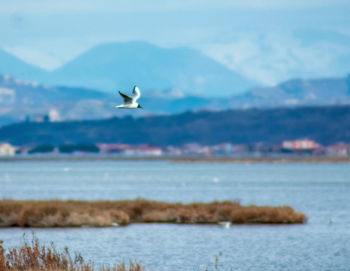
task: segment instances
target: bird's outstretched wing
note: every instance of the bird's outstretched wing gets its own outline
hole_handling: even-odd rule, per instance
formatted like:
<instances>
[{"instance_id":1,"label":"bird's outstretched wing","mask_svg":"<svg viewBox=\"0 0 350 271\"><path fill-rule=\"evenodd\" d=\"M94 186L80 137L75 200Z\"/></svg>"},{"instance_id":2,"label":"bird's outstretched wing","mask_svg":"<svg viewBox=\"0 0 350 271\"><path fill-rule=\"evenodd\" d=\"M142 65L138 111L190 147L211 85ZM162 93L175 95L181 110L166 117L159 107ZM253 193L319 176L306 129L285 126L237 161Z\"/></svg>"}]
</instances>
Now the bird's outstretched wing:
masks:
<instances>
[{"instance_id":1,"label":"bird's outstretched wing","mask_svg":"<svg viewBox=\"0 0 350 271\"><path fill-rule=\"evenodd\" d=\"M135 102L139 97L140 99L141 94L139 88L136 86L134 86L132 93L133 96L132 97Z\"/></svg>"},{"instance_id":2,"label":"bird's outstretched wing","mask_svg":"<svg viewBox=\"0 0 350 271\"><path fill-rule=\"evenodd\" d=\"M133 99L133 98L119 91L119 94L123 97L124 103L124 104L128 104L132 103Z\"/></svg>"}]
</instances>

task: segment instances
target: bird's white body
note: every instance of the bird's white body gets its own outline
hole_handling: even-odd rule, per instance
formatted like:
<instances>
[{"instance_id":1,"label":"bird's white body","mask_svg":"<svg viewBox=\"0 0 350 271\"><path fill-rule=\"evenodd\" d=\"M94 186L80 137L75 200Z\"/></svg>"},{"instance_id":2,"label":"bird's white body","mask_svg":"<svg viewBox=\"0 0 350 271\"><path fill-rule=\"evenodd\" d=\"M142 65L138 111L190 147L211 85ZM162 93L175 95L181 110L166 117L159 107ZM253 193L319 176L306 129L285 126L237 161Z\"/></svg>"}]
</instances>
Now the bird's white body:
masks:
<instances>
[{"instance_id":1,"label":"bird's white body","mask_svg":"<svg viewBox=\"0 0 350 271\"><path fill-rule=\"evenodd\" d=\"M140 98L141 94L139 88L136 86L134 86L132 94L132 96L127 95L119 91L119 94L123 97L124 103L124 104L116 106L116 108L123 109L132 109L143 108L135 101Z\"/></svg>"},{"instance_id":2,"label":"bird's white body","mask_svg":"<svg viewBox=\"0 0 350 271\"><path fill-rule=\"evenodd\" d=\"M138 103L134 103L130 104L124 104L116 106L116 108L125 109L134 109L138 108L139 103L138 105Z\"/></svg>"}]
</instances>

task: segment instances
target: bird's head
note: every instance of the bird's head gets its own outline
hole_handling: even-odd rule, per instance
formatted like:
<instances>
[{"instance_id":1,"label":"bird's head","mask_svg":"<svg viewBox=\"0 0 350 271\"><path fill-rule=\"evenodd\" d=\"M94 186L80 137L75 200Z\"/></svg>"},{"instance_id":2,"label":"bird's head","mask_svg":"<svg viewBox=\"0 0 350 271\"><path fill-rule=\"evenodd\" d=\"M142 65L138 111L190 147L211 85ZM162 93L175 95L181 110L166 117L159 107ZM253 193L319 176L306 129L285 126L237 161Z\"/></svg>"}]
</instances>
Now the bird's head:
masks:
<instances>
[{"instance_id":1,"label":"bird's head","mask_svg":"<svg viewBox=\"0 0 350 271\"><path fill-rule=\"evenodd\" d=\"M138 108L144 109L143 108L139 103L137 107Z\"/></svg>"}]
</instances>

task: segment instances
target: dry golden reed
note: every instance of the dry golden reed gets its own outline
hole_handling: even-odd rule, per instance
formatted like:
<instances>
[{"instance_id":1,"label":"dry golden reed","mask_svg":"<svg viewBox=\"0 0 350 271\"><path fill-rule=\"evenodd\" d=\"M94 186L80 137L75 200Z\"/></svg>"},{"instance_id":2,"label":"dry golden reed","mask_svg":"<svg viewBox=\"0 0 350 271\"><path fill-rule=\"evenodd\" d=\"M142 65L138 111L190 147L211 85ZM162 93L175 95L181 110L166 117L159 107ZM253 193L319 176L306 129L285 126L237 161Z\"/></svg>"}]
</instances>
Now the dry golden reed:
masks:
<instances>
[{"instance_id":1,"label":"dry golden reed","mask_svg":"<svg viewBox=\"0 0 350 271\"><path fill-rule=\"evenodd\" d=\"M34 236L31 243L25 242L20 248L12 248L7 250L3 247L3 243L0 239L0 270L3 271L96 271L94 270L103 271L143 271L144 269L138 262L130 262L129 266L124 263L110 267L102 267L98 269L95 269L93 263L86 263L80 254L75 254L74 259L70 254L70 253L67 247L63 252L58 252L52 244L51 247L45 247L44 245L40 245L38 240Z\"/></svg>"},{"instance_id":2,"label":"dry golden reed","mask_svg":"<svg viewBox=\"0 0 350 271\"><path fill-rule=\"evenodd\" d=\"M225 221L229 221L236 224L281 224L304 223L307 217L302 213L295 211L290 207L286 206L274 207L249 205L251 206L242 206L237 202L228 201L207 203L195 203L187 204L158 202L141 199L126 201L61 201L57 200L41 201L36 201L28 200L24 201L8 200L0 200L0 227L70 227L91 226L95 227L104 226L111 226L116 224L125 225L132 223L168 223L191 224L213 224Z\"/></svg>"}]
</instances>

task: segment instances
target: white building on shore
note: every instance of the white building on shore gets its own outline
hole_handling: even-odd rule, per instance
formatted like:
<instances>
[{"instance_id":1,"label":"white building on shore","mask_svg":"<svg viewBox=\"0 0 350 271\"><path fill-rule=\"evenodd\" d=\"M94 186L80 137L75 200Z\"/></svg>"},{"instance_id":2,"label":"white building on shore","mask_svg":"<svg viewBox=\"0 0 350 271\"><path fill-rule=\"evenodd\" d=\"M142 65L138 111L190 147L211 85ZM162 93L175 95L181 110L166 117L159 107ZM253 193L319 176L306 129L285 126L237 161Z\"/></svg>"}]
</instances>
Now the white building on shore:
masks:
<instances>
[{"instance_id":1,"label":"white building on shore","mask_svg":"<svg viewBox=\"0 0 350 271\"><path fill-rule=\"evenodd\" d=\"M14 156L16 152L16 148L10 144L8 143L0 143L0 156Z\"/></svg>"}]
</instances>

